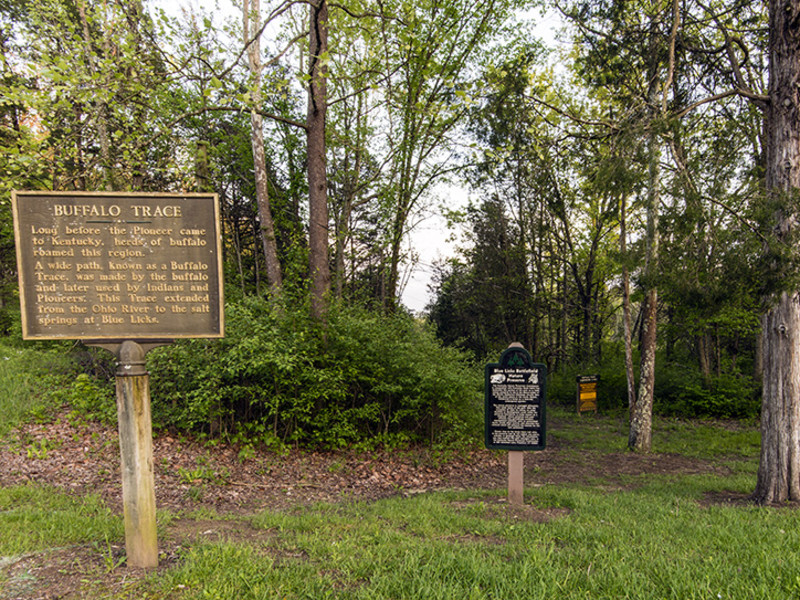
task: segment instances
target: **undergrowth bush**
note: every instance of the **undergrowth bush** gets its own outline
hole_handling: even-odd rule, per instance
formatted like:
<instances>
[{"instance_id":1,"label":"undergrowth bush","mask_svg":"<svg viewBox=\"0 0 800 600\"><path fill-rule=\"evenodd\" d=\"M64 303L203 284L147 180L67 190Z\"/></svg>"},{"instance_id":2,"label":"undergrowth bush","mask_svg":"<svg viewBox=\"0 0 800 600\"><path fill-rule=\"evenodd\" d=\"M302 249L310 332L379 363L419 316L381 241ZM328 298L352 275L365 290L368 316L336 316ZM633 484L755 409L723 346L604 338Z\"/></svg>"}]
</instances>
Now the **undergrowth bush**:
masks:
<instances>
[{"instance_id":1,"label":"undergrowth bush","mask_svg":"<svg viewBox=\"0 0 800 600\"><path fill-rule=\"evenodd\" d=\"M654 411L660 415L690 418L697 417L750 419L758 417L760 406L760 386L752 377L738 373L724 373L705 378L694 364L667 363L660 354L656 364L656 377ZM577 375L599 375L598 396L598 406L601 411L627 408L627 383L621 351L617 353L605 352L607 358L600 366L559 368L550 374L548 384L548 402L569 408L576 407ZM636 371L638 385L638 363Z\"/></svg>"},{"instance_id":2,"label":"undergrowth bush","mask_svg":"<svg viewBox=\"0 0 800 600\"><path fill-rule=\"evenodd\" d=\"M27 418L45 418L58 403L50 394L72 379L75 374L74 367L63 345L37 348L8 345L4 339L0 347L0 434L7 432Z\"/></svg>"},{"instance_id":3,"label":"undergrowth bush","mask_svg":"<svg viewBox=\"0 0 800 600\"><path fill-rule=\"evenodd\" d=\"M430 329L405 315L384 316L359 308L338 306L331 310L326 329L309 318L304 307L275 306L261 298L248 298L226 307L226 338L218 340L186 340L152 351L148 358L153 404L153 418L157 426L182 429L250 444L257 442L277 448L287 444L334 448L355 444L394 444L416 441L446 442L479 432L481 420L481 372L459 351L442 347Z\"/></svg>"},{"instance_id":4,"label":"undergrowth bush","mask_svg":"<svg viewBox=\"0 0 800 600\"><path fill-rule=\"evenodd\" d=\"M549 374L548 385L548 402L568 408L573 408L577 406L577 377L582 376L598 376L597 400L599 410L614 410L627 406L627 383L624 366L623 355L609 351L603 352L607 358L599 365L584 367L569 366L565 368L558 368Z\"/></svg>"},{"instance_id":5,"label":"undergrowth bush","mask_svg":"<svg viewBox=\"0 0 800 600\"><path fill-rule=\"evenodd\" d=\"M114 381L112 380L93 377L86 373L79 373L71 383L51 392L51 396L61 403L66 403L79 415L92 418L110 425L116 424L117 417Z\"/></svg>"},{"instance_id":6,"label":"undergrowth bush","mask_svg":"<svg viewBox=\"0 0 800 600\"><path fill-rule=\"evenodd\" d=\"M698 369L672 364L658 369L656 375L656 399L654 411L669 416L731 418L758 418L760 407L760 385L751 377L736 373L715 375L705 380Z\"/></svg>"}]
</instances>

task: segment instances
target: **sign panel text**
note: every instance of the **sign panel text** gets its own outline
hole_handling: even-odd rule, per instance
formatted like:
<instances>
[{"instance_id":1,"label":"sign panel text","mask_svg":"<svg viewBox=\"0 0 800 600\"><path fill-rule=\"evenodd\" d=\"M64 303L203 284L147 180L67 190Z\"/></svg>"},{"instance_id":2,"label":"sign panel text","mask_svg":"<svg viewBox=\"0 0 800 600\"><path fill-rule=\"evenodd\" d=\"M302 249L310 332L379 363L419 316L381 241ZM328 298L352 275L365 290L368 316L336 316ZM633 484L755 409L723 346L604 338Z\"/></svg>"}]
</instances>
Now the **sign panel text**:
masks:
<instances>
[{"instance_id":1,"label":"sign panel text","mask_svg":"<svg viewBox=\"0 0 800 600\"><path fill-rule=\"evenodd\" d=\"M218 198L212 194L144 194L13 192L12 196L22 312L23 335L24 339L154 339L196 337L221 337L223 333L223 305Z\"/></svg>"},{"instance_id":2,"label":"sign panel text","mask_svg":"<svg viewBox=\"0 0 800 600\"><path fill-rule=\"evenodd\" d=\"M545 410L547 373L545 365L532 363L529 353L522 348L511 347L504 352L499 363L489 363L485 369L485 446L491 449L518 450L540 450L545 448L546 417Z\"/></svg>"}]
</instances>

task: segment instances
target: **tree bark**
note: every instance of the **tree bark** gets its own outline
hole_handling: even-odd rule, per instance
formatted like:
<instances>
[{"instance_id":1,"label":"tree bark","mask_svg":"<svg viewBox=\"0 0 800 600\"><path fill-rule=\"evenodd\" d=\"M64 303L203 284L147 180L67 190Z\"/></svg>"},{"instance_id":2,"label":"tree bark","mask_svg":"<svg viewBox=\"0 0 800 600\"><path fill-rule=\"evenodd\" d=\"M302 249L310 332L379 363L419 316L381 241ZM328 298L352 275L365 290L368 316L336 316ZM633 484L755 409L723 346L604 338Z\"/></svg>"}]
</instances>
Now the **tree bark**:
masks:
<instances>
[{"instance_id":1,"label":"tree bark","mask_svg":"<svg viewBox=\"0 0 800 600\"><path fill-rule=\"evenodd\" d=\"M361 187L362 159L365 148L365 137L362 133L365 120L365 99L363 95L359 95L356 100L357 106L349 111L352 116L346 114L343 125L347 130L352 130L355 137L355 142L354 146L347 144L341 166L345 174L341 186L341 202L333 216L335 252L334 257L333 286L335 297L338 301L343 298L345 283L347 278L346 265L346 246L351 237L351 221L354 209L360 204L357 199Z\"/></svg>"},{"instance_id":2,"label":"tree bark","mask_svg":"<svg viewBox=\"0 0 800 600\"><path fill-rule=\"evenodd\" d=\"M275 295L279 294L282 288L282 276L273 221L269 199L268 179L263 137L263 119L258 110L261 100L261 71L259 27L258 21L260 13L260 0L243 0L243 22L244 42L247 46L247 52L252 81L250 95L252 103L251 112L251 144L253 153L256 196L262 245L264 254L267 274L267 281L271 291Z\"/></svg>"},{"instance_id":3,"label":"tree bark","mask_svg":"<svg viewBox=\"0 0 800 600\"><path fill-rule=\"evenodd\" d=\"M707 333L703 332L697 336L697 348L699 364L704 383L709 386L711 380L711 360L709 350L709 337Z\"/></svg>"},{"instance_id":4,"label":"tree bark","mask_svg":"<svg viewBox=\"0 0 800 600\"><path fill-rule=\"evenodd\" d=\"M763 332L759 329L755 336L755 351L753 371L753 377L758 382L763 382Z\"/></svg>"},{"instance_id":5,"label":"tree bark","mask_svg":"<svg viewBox=\"0 0 800 600\"><path fill-rule=\"evenodd\" d=\"M673 0L672 25L668 44L669 54L666 78L660 89L661 99L659 112L656 102L659 94L658 65L654 63L649 78L648 103L653 114L649 142L649 182L647 216L647 243L644 273L645 300L642 310L642 343L640 361L640 378L638 395L631 419L628 445L629 449L638 452L650 452L652 439L652 412L654 400L657 333L658 292L655 280L659 258L659 221L661 182L661 141L654 126L658 116L665 118L668 112L669 91L673 84L676 64L676 45L681 19L679 0ZM654 38L650 41L655 45L658 41Z\"/></svg>"},{"instance_id":6,"label":"tree bark","mask_svg":"<svg viewBox=\"0 0 800 600\"><path fill-rule=\"evenodd\" d=\"M309 192L309 260L311 283L311 314L315 319L324 320L327 310L330 288L330 269L328 255L328 218L325 129L327 106L328 0L319 0L318 4L310 3L309 59L309 72L310 76L308 96L307 125L307 161Z\"/></svg>"},{"instance_id":7,"label":"tree bark","mask_svg":"<svg viewBox=\"0 0 800 600\"><path fill-rule=\"evenodd\" d=\"M762 444L755 497L760 503L771 504L800 499L800 396L800 312L798 303L800 299L797 294L783 293L778 303L762 317L762 323L765 364L761 417Z\"/></svg>"},{"instance_id":8,"label":"tree bark","mask_svg":"<svg viewBox=\"0 0 800 600\"><path fill-rule=\"evenodd\" d=\"M629 413L632 421L636 402L635 379L633 361L631 316L630 297L630 276L627 265L627 212L626 208L627 198L623 196L620 205L620 252L623 260L622 277L622 301L624 336L625 352L625 364Z\"/></svg>"},{"instance_id":9,"label":"tree bark","mask_svg":"<svg viewBox=\"0 0 800 600\"><path fill-rule=\"evenodd\" d=\"M763 386L761 421L762 442L755 498L760 503L768 504L800 500L800 296L796 290L782 293L762 318ZM796 226L796 216L791 208L796 199L800 185L800 0L769 0L769 100L765 114L766 154L766 192L782 206L776 215L776 231L780 243L792 243L791 236Z\"/></svg>"},{"instance_id":10,"label":"tree bark","mask_svg":"<svg viewBox=\"0 0 800 600\"><path fill-rule=\"evenodd\" d=\"M400 274L401 248L404 237L404 228L407 221L407 213L404 207L409 203L406 201L400 201L403 206L399 207L392 226L392 231L390 241L391 250L389 272L385 295L382 298L382 304L385 310L389 312L393 312L397 309L399 302L398 293L398 285Z\"/></svg>"},{"instance_id":11,"label":"tree bark","mask_svg":"<svg viewBox=\"0 0 800 600\"><path fill-rule=\"evenodd\" d=\"M116 187L114 175L113 162L111 155L111 143L108 129L109 125L108 106L106 102L95 103L96 113L97 132L100 149L101 166L103 175L102 180L102 186L105 191L114 191ZM101 72L97 65L92 48L92 39L84 3L83 1L78 1L77 6L82 28L86 62L87 67L93 76L100 78ZM107 42L108 32L104 30L104 41ZM103 51L107 51L107 46L105 42Z\"/></svg>"},{"instance_id":12,"label":"tree bark","mask_svg":"<svg viewBox=\"0 0 800 600\"><path fill-rule=\"evenodd\" d=\"M643 329L640 368L640 378L638 394L631 416L628 446L630 450L638 452L647 452L651 451L652 435L652 410L654 399L655 369L655 360L657 333L657 313L658 291L654 286L647 293L642 310L642 325Z\"/></svg>"},{"instance_id":13,"label":"tree bark","mask_svg":"<svg viewBox=\"0 0 800 600\"><path fill-rule=\"evenodd\" d=\"M645 299L642 309L642 340L640 362L640 378L638 396L631 415L628 448L637 452L649 452L651 448L652 432L652 411L654 399L656 346L657 340L657 325L658 291L654 281L659 252L659 237L658 226L659 218L661 177L660 170L660 141L656 133L652 131L649 143L650 149L649 186L647 216L647 246L644 270Z\"/></svg>"}]
</instances>

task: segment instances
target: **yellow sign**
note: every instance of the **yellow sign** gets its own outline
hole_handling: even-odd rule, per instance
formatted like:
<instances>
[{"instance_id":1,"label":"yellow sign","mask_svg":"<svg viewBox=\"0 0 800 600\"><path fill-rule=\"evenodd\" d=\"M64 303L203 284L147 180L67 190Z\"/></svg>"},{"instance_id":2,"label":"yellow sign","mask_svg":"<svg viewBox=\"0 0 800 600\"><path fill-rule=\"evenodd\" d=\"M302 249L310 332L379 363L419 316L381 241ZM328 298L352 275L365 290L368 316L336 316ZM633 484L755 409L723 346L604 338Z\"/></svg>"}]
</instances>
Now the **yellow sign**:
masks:
<instances>
[{"instance_id":1,"label":"yellow sign","mask_svg":"<svg viewBox=\"0 0 800 600\"><path fill-rule=\"evenodd\" d=\"M577 406L579 414L583 412L592 411L597 412L597 401L598 397L597 392L598 380L599 376L580 376L577 378L578 388L578 399Z\"/></svg>"}]
</instances>

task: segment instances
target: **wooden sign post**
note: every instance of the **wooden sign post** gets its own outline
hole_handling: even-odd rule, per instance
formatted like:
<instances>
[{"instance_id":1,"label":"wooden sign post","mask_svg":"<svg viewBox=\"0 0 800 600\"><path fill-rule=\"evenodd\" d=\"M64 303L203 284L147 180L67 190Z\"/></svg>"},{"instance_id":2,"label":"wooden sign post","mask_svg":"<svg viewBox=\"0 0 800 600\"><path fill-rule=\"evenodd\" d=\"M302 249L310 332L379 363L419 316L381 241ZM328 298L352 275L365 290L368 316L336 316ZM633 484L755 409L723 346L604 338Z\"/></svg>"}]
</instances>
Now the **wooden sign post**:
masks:
<instances>
[{"instance_id":1,"label":"wooden sign post","mask_svg":"<svg viewBox=\"0 0 800 600\"><path fill-rule=\"evenodd\" d=\"M511 505L522 505L524 502L524 451L509 450L508 455L508 500Z\"/></svg>"},{"instance_id":2,"label":"wooden sign post","mask_svg":"<svg viewBox=\"0 0 800 600\"><path fill-rule=\"evenodd\" d=\"M153 466L149 376L145 368L145 349L135 342L127 341L120 345L118 352L119 366L116 378L117 406L118 417L127 559L132 566L147 568L157 567L158 561L154 475Z\"/></svg>"},{"instance_id":3,"label":"wooden sign post","mask_svg":"<svg viewBox=\"0 0 800 600\"><path fill-rule=\"evenodd\" d=\"M77 339L112 352L117 358L116 388L127 559L129 567L156 568L158 561L149 382L145 364L146 352L177 338L218 337L224 336L222 272L218 197L212 194L122 194L102 193L12 192L12 200L24 339Z\"/></svg>"},{"instance_id":4,"label":"wooden sign post","mask_svg":"<svg viewBox=\"0 0 800 600\"><path fill-rule=\"evenodd\" d=\"M524 489L524 451L544 450L546 439L546 389L547 371L545 365L534 363L529 354L520 343L513 343L502 353L499 363L488 363L485 368L485 446L490 449L508 450L508 495L510 504L523 505Z\"/></svg>"}]
</instances>

